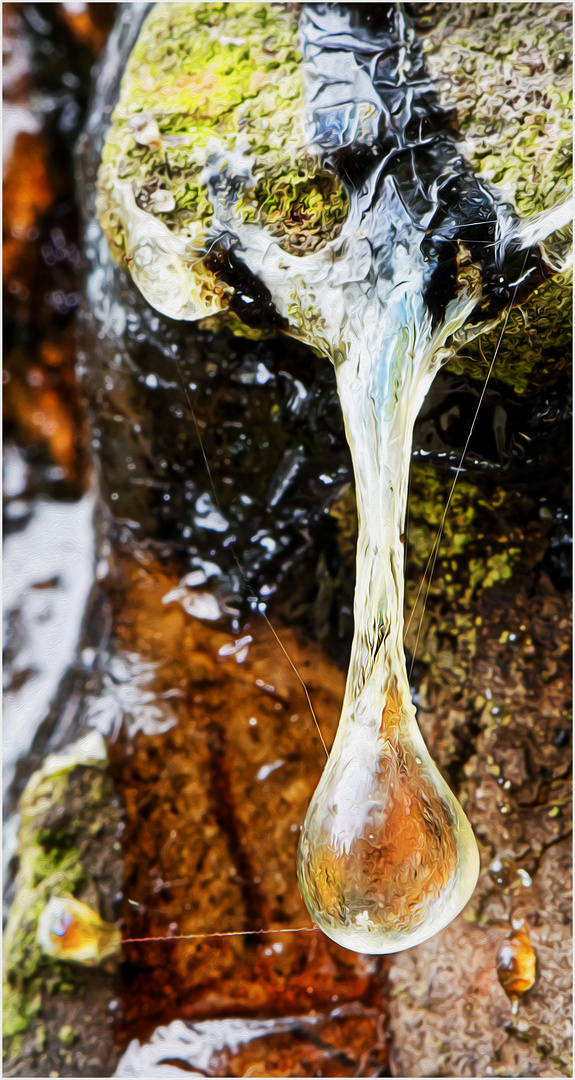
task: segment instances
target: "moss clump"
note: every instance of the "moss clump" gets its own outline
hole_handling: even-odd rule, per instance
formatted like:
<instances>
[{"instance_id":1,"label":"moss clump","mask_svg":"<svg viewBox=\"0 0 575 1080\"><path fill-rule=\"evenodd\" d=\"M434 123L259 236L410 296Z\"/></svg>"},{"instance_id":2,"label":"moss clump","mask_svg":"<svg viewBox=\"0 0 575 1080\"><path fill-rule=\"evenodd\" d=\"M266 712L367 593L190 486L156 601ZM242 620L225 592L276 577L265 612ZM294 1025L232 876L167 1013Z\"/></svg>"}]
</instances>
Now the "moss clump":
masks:
<instances>
[{"instance_id":1,"label":"moss clump","mask_svg":"<svg viewBox=\"0 0 575 1080\"><path fill-rule=\"evenodd\" d=\"M427 66L446 105L457 110L457 120L466 155L476 171L500 189L522 214L531 215L550 208L569 195L572 183L572 76L570 60L572 47L572 7L564 3L473 3L463 4L426 4L420 24Z\"/></svg>"},{"instance_id":2,"label":"moss clump","mask_svg":"<svg viewBox=\"0 0 575 1080\"><path fill-rule=\"evenodd\" d=\"M230 292L200 260L208 245L214 211L206 181L206 166L218 155L218 182L227 183L226 204L236 203L241 216L270 228L287 250L298 253L314 250L337 234L347 213L347 194L333 174L321 169L318 159L309 154L304 126L304 93L297 39L297 15L292 5L227 3L156 4L145 21L124 73L119 100L104 147L99 177L98 214L115 259L128 265L140 287L138 257L134 252L134 224L142 213L164 224L169 235L183 242L176 249L196 287L194 305L184 317L200 317L226 309Z\"/></svg>"},{"instance_id":3,"label":"moss clump","mask_svg":"<svg viewBox=\"0 0 575 1080\"><path fill-rule=\"evenodd\" d=\"M20 801L21 823L18 849L19 865L16 890L4 936L3 1032L5 1037L14 1037L26 1031L32 1021L41 1011L43 994L47 991L73 991L75 984L73 969L67 964L50 959L42 951L37 939L38 919L52 895L68 894L87 899L97 907L98 895L92 876L86 866L84 851L90 843L96 827L100 829L118 817L119 811L110 807L110 785L102 770L103 763L90 756L90 764L82 764L74 754L50 755L42 769L31 777Z\"/></svg>"},{"instance_id":4,"label":"moss clump","mask_svg":"<svg viewBox=\"0 0 575 1080\"><path fill-rule=\"evenodd\" d=\"M484 380L496 353L492 376L511 386L517 393L522 394L539 384L570 371L572 355L572 286L566 275L560 275L534 292L526 303L510 312L505 325L500 325L471 342L448 363L449 370Z\"/></svg>"}]
</instances>

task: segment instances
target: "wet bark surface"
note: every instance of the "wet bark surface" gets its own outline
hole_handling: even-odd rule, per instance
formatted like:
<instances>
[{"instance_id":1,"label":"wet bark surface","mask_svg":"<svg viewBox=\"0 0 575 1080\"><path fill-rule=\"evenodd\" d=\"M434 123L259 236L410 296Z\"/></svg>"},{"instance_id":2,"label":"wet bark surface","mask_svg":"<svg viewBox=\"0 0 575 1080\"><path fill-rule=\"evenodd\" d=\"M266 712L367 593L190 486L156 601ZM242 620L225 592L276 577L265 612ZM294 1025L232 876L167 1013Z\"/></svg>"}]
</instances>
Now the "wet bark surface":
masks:
<instances>
[{"instance_id":1,"label":"wet bark surface","mask_svg":"<svg viewBox=\"0 0 575 1080\"><path fill-rule=\"evenodd\" d=\"M556 1076L569 1074L570 1021L561 1019L570 1015L571 838L570 693L570 601L541 567L548 543L547 522L538 515L527 522L523 551L510 582L485 591L473 610L476 635L471 645L465 631L458 633L439 603L431 604L425 673L419 691L424 700L418 714L425 738L459 790L481 848L482 873L470 906L449 929L419 948L394 959L389 971L393 1038L392 1075L503 1075ZM522 922L536 953L536 984L522 999L516 1018L497 977L496 959L503 940Z\"/></svg>"},{"instance_id":2,"label":"wet bark surface","mask_svg":"<svg viewBox=\"0 0 575 1080\"><path fill-rule=\"evenodd\" d=\"M159 1024L245 1020L241 1036L211 1053L205 1075L446 1075L569 1075L570 695L569 426L567 385L561 370L540 372L526 395L496 380L485 398L440 552L418 642L416 617L407 634L420 726L431 752L467 812L481 847L482 873L472 903L459 919L429 943L384 961L347 953L310 928L294 874L299 828L325 760L303 689L257 605L265 604L274 630L307 685L328 747L339 719L352 626L355 515L349 461L331 368L304 347L281 338L247 342L224 330L187 328L156 317L120 270L106 286L118 309L97 314L87 305L77 345L72 324L81 289L78 212L73 195L71 149L82 119L65 120L71 101L84 105L91 63L112 21L105 5L89 5L83 22L56 5L4 5L15 37L32 41L34 61L23 98L36 86L57 100L40 133L18 135L6 182L7 435L29 464L28 486L7 525L23 529L39 494L73 503L90 484L90 449L98 470L100 501L95 524L99 568L80 642L96 658L69 673L11 789L11 807L46 753L95 725L109 737L109 798L122 804L83 856L102 916L121 921L125 938L162 938L123 946L120 970L73 968L67 990L51 986L51 968L39 968L41 1005L26 1032L7 1040L6 1075L109 1075L132 1039L145 1044ZM408 603L413 603L476 405L479 384L463 374L441 374L417 426L407 542ZM497 952L516 920L526 931L536 954L536 980L514 1017L497 975ZM195 1062L178 1039L154 1059L188 1072ZM42 823L57 850L65 823ZM169 936L233 932L238 936L168 941ZM264 1031L249 1026L265 1019L277 1025ZM83 816L75 802L69 828ZM79 400L85 397L91 435Z\"/></svg>"}]
</instances>

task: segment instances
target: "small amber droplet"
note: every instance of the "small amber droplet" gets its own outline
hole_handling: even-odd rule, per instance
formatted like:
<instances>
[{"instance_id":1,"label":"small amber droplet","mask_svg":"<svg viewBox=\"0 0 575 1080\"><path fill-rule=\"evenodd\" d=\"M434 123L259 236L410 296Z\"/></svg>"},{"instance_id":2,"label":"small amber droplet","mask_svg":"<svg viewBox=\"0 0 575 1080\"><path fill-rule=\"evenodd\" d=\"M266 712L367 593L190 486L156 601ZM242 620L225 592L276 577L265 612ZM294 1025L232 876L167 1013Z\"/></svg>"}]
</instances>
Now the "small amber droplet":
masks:
<instances>
[{"instance_id":1,"label":"small amber droplet","mask_svg":"<svg viewBox=\"0 0 575 1080\"><path fill-rule=\"evenodd\" d=\"M69 896L53 896L41 913L38 922L37 939L44 953L57 959L76 962L90 966L96 965L119 952L121 936L117 927L102 920L97 912L85 904Z\"/></svg>"},{"instance_id":2,"label":"small amber droplet","mask_svg":"<svg viewBox=\"0 0 575 1080\"><path fill-rule=\"evenodd\" d=\"M508 997L513 1002L527 992L534 985L536 972L536 953L527 933L524 929L515 930L501 943L497 956L497 972L500 983Z\"/></svg>"}]
</instances>

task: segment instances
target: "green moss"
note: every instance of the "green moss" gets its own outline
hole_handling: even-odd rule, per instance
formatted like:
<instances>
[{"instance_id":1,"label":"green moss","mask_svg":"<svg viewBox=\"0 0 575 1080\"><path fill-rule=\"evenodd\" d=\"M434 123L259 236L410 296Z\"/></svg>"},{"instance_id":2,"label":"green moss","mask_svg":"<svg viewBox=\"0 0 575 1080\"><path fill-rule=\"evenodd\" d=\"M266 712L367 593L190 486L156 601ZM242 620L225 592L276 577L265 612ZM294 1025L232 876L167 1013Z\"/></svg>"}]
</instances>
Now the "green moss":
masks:
<instances>
[{"instance_id":1,"label":"green moss","mask_svg":"<svg viewBox=\"0 0 575 1080\"><path fill-rule=\"evenodd\" d=\"M496 488L487 504L481 497L479 486L468 480L459 478L443 527L430 590L431 597L443 597L453 609L452 631L460 635L464 630L475 636L469 607L483 590L510 579L521 549L510 542L507 535L499 536L487 523L494 512L501 509L508 496L502 488ZM422 574L434 549L437 533L442 522L453 480L425 466L413 465L410 486L408 546L411 573L406 584L407 607L411 608L415 603Z\"/></svg>"},{"instance_id":2,"label":"green moss","mask_svg":"<svg viewBox=\"0 0 575 1080\"><path fill-rule=\"evenodd\" d=\"M511 386L517 393L522 394L542 383L570 371L572 352L572 284L567 275L560 275L535 291L526 303L510 312L507 321L468 344L447 365L449 370L485 380L495 353L497 357L493 369L492 376Z\"/></svg>"},{"instance_id":3,"label":"green moss","mask_svg":"<svg viewBox=\"0 0 575 1080\"><path fill-rule=\"evenodd\" d=\"M20 863L15 894L4 936L4 955L3 1029L5 1037L15 1036L27 1030L31 1022L41 1011L43 992L54 992L65 984L74 985L74 977L69 965L50 959L44 955L37 941L38 920L50 897L64 893L76 896L90 887L91 879L83 865L80 851L74 842L74 835L83 829L83 816L74 800L74 820L64 813L67 799L76 800L70 785L81 768L89 782L89 792L83 806L104 807L109 797L101 769L79 765L73 754L68 757L51 755L42 769L32 776L21 798L20 809L22 818L18 852ZM46 987L45 970L48 965L51 969L50 986Z\"/></svg>"},{"instance_id":4,"label":"green moss","mask_svg":"<svg viewBox=\"0 0 575 1080\"><path fill-rule=\"evenodd\" d=\"M471 3L465 4L432 4L422 24L427 64L450 108L457 108L458 126L465 141L464 150L476 171L501 189L521 214L530 215L550 208L569 194L572 183L572 77L570 60L572 48L572 7L564 3Z\"/></svg>"},{"instance_id":5,"label":"green moss","mask_svg":"<svg viewBox=\"0 0 575 1080\"><path fill-rule=\"evenodd\" d=\"M347 213L347 195L335 176L319 169L318 161L306 151L303 117L304 93L297 39L297 15L292 5L231 3L227 4L156 4L146 20L126 66L119 99L104 148L99 178L99 214L115 259L131 258L125 210L117 196L117 180L130 182L138 207L163 221L172 232L192 237L200 254L214 213L202 175L208 154L218 150L248 159L252 178L239 198L238 209L245 220L255 220L272 229L287 249L301 252L316 248L337 233ZM212 276L195 261L194 273L213 285ZM218 307L226 307L223 296Z\"/></svg>"}]
</instances>

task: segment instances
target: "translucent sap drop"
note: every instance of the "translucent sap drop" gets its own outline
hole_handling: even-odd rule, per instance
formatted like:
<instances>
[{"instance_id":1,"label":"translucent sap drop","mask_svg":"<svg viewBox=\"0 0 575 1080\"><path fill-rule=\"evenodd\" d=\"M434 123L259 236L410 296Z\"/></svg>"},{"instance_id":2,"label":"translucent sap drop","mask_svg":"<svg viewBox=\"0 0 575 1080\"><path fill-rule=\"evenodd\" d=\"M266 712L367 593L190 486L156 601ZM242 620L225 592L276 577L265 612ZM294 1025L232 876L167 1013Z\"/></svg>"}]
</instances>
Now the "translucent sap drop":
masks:
<instances>
[{"instance_id":1,"label":"translucent sap drop","mask_svg":"<svg viewBox=\"0 0 575 1080\"><path fill-rule=\"evenodd\" d=\"M389 689L389 706L376 724L361 722L351 713L343 715L337 739L307 815L298 851L298 872L301 891L312 918L329 937L346 948L365 953L391 953L424 941L448 924L468 901L477 880L479 855L468 820L428 755L414 720L403 712L395 690Z\"/></svg>"},{"instance_id":2,"label":"translucent sap drop","mask_svg":"<svg viewBox=\"0 0 575 1080\"><path fill-rule=\"evenodd\" d=\"M361 953L391 953L416 945L444 928L469 901L480 869L477 846L468 820L431 759L419 731L409 689L403 649L403 535L413 422L433 373L429 347L398 348L397 337L387 350L381 334L377 351L370 352L361 341L336 367L339 393L354 465L359 523L354 611L355 631L342 716L330 757L306 816L298 851L298 876L303 897L312 918L327 935L342 946Z\"/></svg>"},{"instance_id":3,"label":"translucent sap drop","mask_svg":"<svg viewBox=\"0 0 575 1080\"><path fill-rule=\"evenodd\" d=\"M520 928L514 931L502 942L497 955L497 974L502 987L513 1004L534 985L536 974L536 955L532 944L526 931Z\"/></svg>"},{"instance_id":4,"label":"translucent sap drop","mask_svg":"<svg viewBox=\"0 0 575 1080\"><path fill-rule=\"evenodd\" d=\"M121 935L117 927L102 920L95 910L70 896L52 896L39 916L37 939L38 943L46 954L59 960L70 961L90 966L97 965L107 958L118 954L121 941Z\"/></svg>"}]
</instances>

